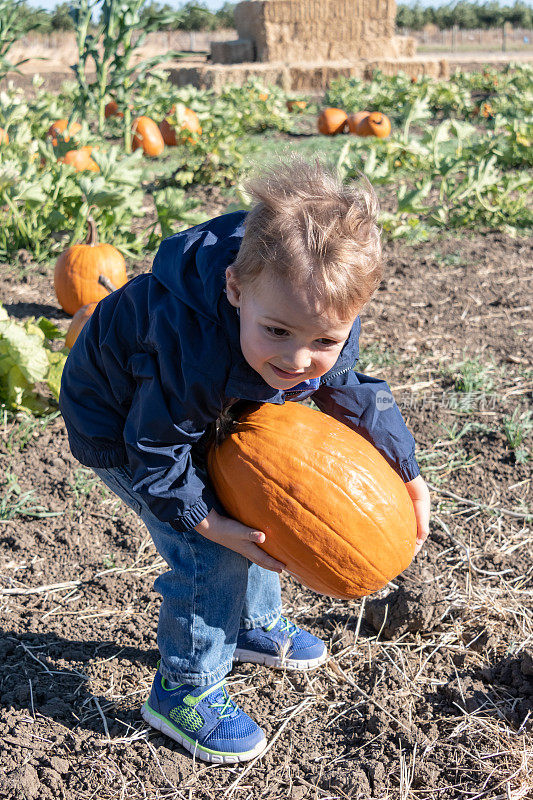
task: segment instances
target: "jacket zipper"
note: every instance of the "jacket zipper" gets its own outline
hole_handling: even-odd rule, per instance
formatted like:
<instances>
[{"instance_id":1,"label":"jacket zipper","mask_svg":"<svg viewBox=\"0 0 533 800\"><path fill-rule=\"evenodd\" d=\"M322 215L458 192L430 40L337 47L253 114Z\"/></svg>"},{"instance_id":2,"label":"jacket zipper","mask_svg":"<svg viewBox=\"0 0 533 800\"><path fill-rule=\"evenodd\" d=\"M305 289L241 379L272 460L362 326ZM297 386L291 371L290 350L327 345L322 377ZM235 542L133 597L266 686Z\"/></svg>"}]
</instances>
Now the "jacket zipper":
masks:
<instances>
[{"instance_id":1,"label":"jacket zipper","mask_svg":"<svg viewBox=\"0 0 533 800\"><path fill-rule=\"evenodd\" d=\"M355 363L354 366L339 371L328 376L328 380L350 371L355 367ZM285 396L289 394L298 394L302 391L307 391L305 390L301 390L295 391L289 390L283 393ZM321 379L319 386L324 385Z\"/></svg>"},{"instance_id":2,"label":"jacket zipper","mask_svg":"<svg viewBox=\"0 0 533 800\"><path fill-rule=\"evenodd\" d=\"M328 380L332 378L337 377L340 375L350 371L355 367L350 367L345 369L344 369L332 374L328 376ZM324 385L323 381L321 380L319 385Z\"/></svg>"}]
</instances>

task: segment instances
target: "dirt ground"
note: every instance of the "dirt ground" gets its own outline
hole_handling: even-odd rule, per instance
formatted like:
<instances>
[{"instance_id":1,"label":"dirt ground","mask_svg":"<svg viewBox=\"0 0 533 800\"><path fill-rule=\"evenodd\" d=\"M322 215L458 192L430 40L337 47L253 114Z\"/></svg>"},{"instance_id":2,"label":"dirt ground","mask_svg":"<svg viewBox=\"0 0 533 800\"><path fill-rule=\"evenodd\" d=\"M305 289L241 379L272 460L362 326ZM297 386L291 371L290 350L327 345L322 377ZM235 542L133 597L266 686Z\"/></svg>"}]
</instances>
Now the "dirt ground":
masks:
<instances>
[{"instance_id":1,"label":"dirt ground","mask_svg":"<svg viewBox=\"0 0 533 800\"><path fill-rule=\"evenodd\" d=\"M209 798L342 800L346 798L522 799L533 796L532 756L533 682L531 534L524 519L531 496L531 462L517 462L503 431L504 418L531 401L531 242L490 232L469 237L450 236L414 246L388 244L385 280L362 316L360 370L388 381L417 442L417 456L432 496L431 536L420 554L400 577L372 599L344 602L317 596L288 576L281 576L285 614L327 641L331 659L308 675L238 664L229 677L230 690L244 709L265 729L270 746L256 762L238 767L211 766L197 761L170 740L148 729L139 714L157 665L156 630L159 599L151 584L164 568L141 521L70 455L60 416L45 424L6 420L0 428L0 566L0 796L7 800ZM23 269L1 265L0 298L10 314L20 318L43 314L67 327L68 319L56 304L50 269L29 264ZM28 505L44 508L51 516L40 518L6 511L1 496L15 478ZM466 374L477 379L472 392L459 391ZM131 275L150 268L147 260L132 267Z\"/></svg>"}]
</instances>

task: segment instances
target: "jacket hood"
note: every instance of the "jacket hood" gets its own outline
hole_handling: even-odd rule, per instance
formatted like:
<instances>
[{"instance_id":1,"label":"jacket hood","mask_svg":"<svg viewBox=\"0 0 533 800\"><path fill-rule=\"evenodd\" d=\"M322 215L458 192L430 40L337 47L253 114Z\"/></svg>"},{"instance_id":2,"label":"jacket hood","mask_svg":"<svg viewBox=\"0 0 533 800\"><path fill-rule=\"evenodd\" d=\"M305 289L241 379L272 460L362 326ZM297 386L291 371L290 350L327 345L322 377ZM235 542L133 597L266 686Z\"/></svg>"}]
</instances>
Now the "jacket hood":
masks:
<instances>
[{"instance_id":1,"label":"jacket hood","mask_svg":"<svg viewBox=\"0 0 533 800\"><path fill-rule=\"evenodd\" d=\"M197 314L222 326L226 332L232 353L232 363L226 388L229 395L256 401L283 402L284 391L271 388L259 374L252 369L243 356L240 344L240 323L236 310L229 302L225 294L225 270L235 259L242 241L247 212L239 211L215 218L168 238L162 242L153 264L152 275L168 290ZM357 362L359 351L360 318L357 317L335 365L320 381L326 380L330 377L352 369Z\"/></svg>"},{"instance_id":2,"label":"jacket hood","mask_svg":"<svg viewBox=\"0 0 533 800\"><path fill-rule=\"evenodd\" d=\"M247 212L239 211L215 218L165 239L161 244L153 264L152 271L153 276L182 302L199 314L213 321L217 321L218 317L217 307L222 293L225 287L225 270L234 260L238 252L244 232L244 223Z\"/></svg>"}]
</instances>

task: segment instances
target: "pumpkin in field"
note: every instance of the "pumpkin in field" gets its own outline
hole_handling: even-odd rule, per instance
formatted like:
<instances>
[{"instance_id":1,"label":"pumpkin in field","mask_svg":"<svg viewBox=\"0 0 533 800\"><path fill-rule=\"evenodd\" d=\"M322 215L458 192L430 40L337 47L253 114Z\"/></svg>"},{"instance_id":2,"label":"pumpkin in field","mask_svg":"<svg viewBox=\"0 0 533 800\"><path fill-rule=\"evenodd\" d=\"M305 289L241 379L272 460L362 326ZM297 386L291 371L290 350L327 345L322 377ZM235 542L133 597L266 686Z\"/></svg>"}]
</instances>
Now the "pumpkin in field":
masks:
<instances>
[{"instance_id":1,"label":"pumpkin in field","mask_svg":"<svg viewBox=\"0 0 533 800\"><path fill-rule=\"evenodd\" d=\"M60 139L67 143L70 140L71 136L74 136L81 131L82 127L80 123L75 121L71 122L70 127L68 124L68 119L64 118L55 121L48 130L47 136L51 138L53 146L56 147Z\"/></svg>"},{"instance_id":2,"label":"pumpkin in field","mask_svg":"<svg viewBox=\"0 0 533 800\"><path fill-rule=\"evenodd\" d=\"M347 121L347 115L343 110L336 108L325 108L319 116L317 123L319 132L326 135L335 135L343 132Z\"/></svg>"},{"instance_id":3,"label":"pumpkin in field","mask_svg":"<svg viewBox=\"0 0 533 800\"><path fill-rule=\"evenodd\" d=\"M201 135L202 129L196 112L180 103L177 107L173 106L169 116L162 120L159 124L159 129L163 138L164 142L168 146L176 146L185 142L194 142L193 137L186 135L190 133ZM173 120L174 115L176 119L176 125Z\"/></svg>"},{"instance_id":4,"label":"pumpkin in field","mask_svg":"<svg viewBox=\"0 0 533 800\"><path fill-rule=\"evenodd\" d=\"M379 138L387 138L391 132L391 123L388 117L380 112L371 112L370 114L362 119L358 125L356 131L357 135L362 136L375 136Z\"/></svg>"},{"instance_id":5,"label":"pumpkin in field","mask_svg":"<svg viewBox=\"0 0 533 800\"><path fill-rule=\"evenodd\" d=\"M62 163L68 164L74 167L76 171L87 171L99 172L100 168L91 156L92 146L87 145L78 149L67 151L64 156L58 159Z\"/></svg>"},{"instance_id":6,"label":"pumpkin in field","mask_svg":"<svg viewBox=\"0 0 533 800\"><path fill-rule=\"evenodd\" d=\"M94 302L83 306L74 314L65 338L65 346L71 350L82 329L92 314L98 303Z\"/></svg>"},{"instance_id":7,"label":"pumpkin in field","mask_svg":"<svg viewBox=\"0 0 533 800\"><path fill-rule=\"evenodd\" d=\"M0 127L0 145L3 144L9 144L9 137L7 133L4 129Z\"/></svg>"},{"instance_id":8,"label":"pumpkin in field","mask_svg":"<svg viewBox=\"0 0 533 800\"><path fill-rule=\"evenodd\" d=\"M104 111L105 119L115 116L122 118L124 117L124 113L119 110L119 106L115 100L110 100L105 106Z\"/></svg>"},{"instance_id":9,"label":"pumpkin in field","mask_svg":"<svg viewBox=\"0 0 533 800\"><path fill-rule=\"evenodd\" d=\"M409 565L414 555L417 527L413 504L402 479L369 441L334 418L303 405L289 402L280 405L268 403L246 409L234 424L232 432L221 443L210 448L207 460L209 474L218 496L229 516L252 528L263 531L266 538L261 548L286 565L288 571L305 585L322 594L345 599L365 596L382 588Z\"/></svg>"},{"instance_id":10,"label":"pumpkin in field","mask_svg":"<svg viewBox=\"0 0 533 800\"><path fill-rule=\"evenodd\" d=\"M96 303L127 282L126 265L122 254L110 244L98 244L96 226L94 220L88 217L89 231L85 243L73 245L60 255L56 263L54 277L54 285L57 298L62 308L69 314L74 315L81 307L91 303Z\"/></svg>"},{"instance_id":11,"label":"pumpkin in field","mask_svg":"<svg viewBox=\"0 0 533 800\"><path fill-rule=\"evenodd\" d=\"M348 115L347 122L348 128L351 134L357 134L357 128L360 123L364 119L371 113L367 111L360 111L353 114Z\"/></svg>"},{"instance_id":12,"label":"pumpkin in field","mask_svg":"<svg viewBox=\"0 0 533 800\"><path fill-rule=\"evenodd\" d=\"M296 112L303 111L307 106L307 100L287 100L286 105L289 112Z\"/></svg>"},{"instance_id":13,"label":"pumpkin in field","mask_svg":"<svg viewBox=\"0 0 533 800\"><path fill-rule=\"evenodd\" d=\"M146 116L140 116L134 120L132 129L134 134L132 142L132 150L136 150L141 147L146 155L154 157L159 155L163 152L165 144L160 131L156 123L150 118Z\"/></svg>"}]
</instances>

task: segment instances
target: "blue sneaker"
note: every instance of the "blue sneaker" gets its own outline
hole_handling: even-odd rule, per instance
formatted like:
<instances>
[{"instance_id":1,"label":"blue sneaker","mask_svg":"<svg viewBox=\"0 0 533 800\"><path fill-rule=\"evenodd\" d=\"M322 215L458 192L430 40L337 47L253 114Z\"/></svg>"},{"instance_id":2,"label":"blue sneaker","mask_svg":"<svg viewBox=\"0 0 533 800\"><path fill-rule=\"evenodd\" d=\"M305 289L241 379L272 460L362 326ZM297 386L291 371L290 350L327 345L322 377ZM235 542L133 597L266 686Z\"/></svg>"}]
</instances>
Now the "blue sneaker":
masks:
<instances>
[{"instance_id":1,"label":"blue sneaker","mask_svg":"<svg viewBox=\"0 0 533 800\"><path fill-rule=\"evenodd\" d=\"M158 670L154 679L150 696L141 709L142 716L147 723L176 741L198 758L210 762L225 764L249 760L260 754L266 745L265 734L253 720L232 701L225 686L225 679L208 686L198 686L183 684L171 689L166 688L165 681Z\"/></svg>"},{"instance_id":2,"label":"blue sneaker","mask_svg":"<svg viewBox=\"0 0 533 800\"><path fill-rule=\"evenodd\" d=\"M327 649L324 642L310 633L301 629L282 615L267 627L260 627L249 630L240 629L238 634L237 645L234 655L235 661L256 663L278 668L305 670L313 669L323 663L327 657Z\"/></svg>"}]
</instances>

